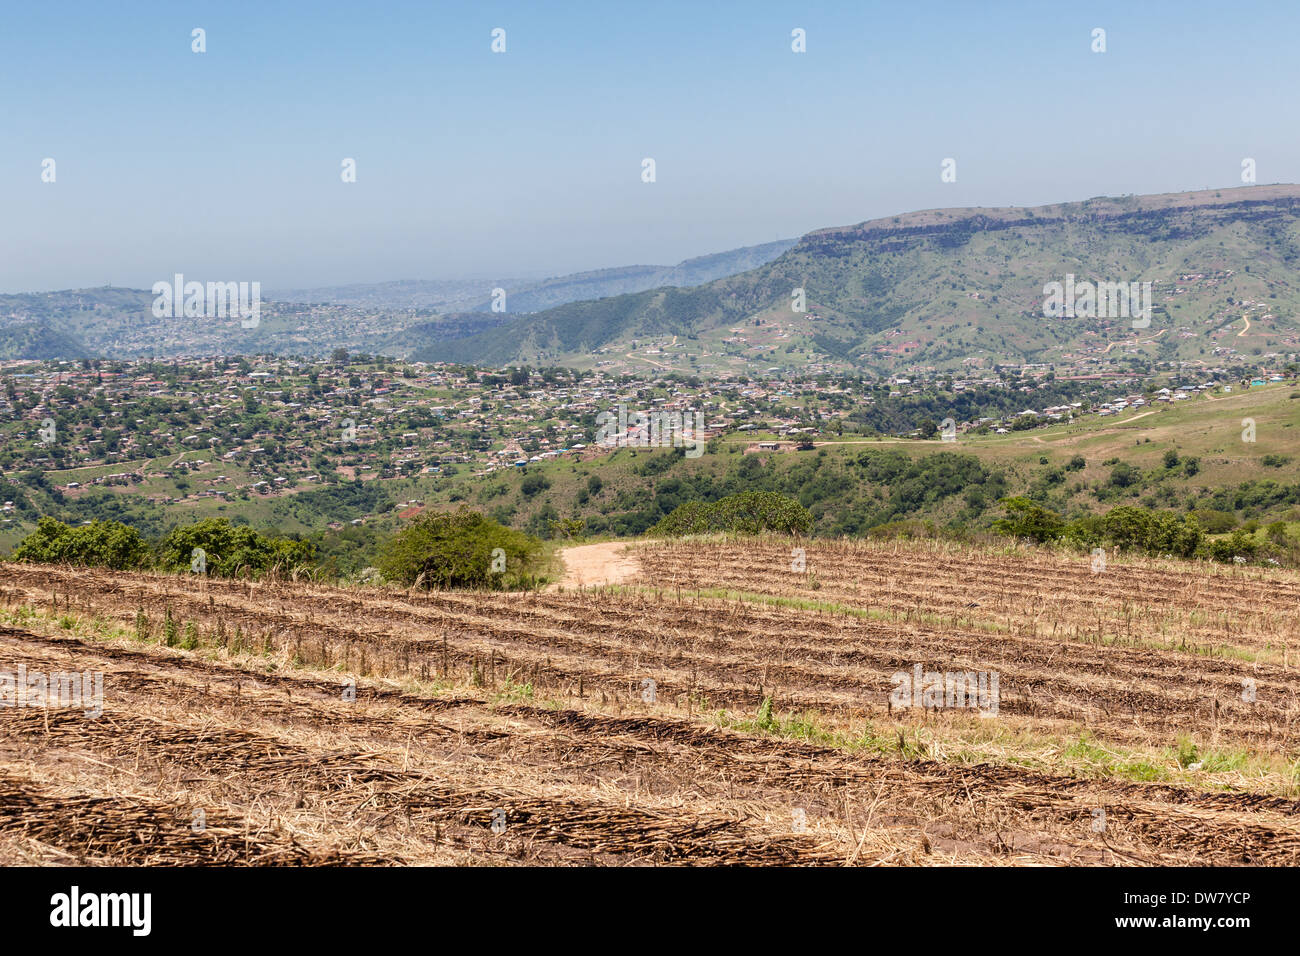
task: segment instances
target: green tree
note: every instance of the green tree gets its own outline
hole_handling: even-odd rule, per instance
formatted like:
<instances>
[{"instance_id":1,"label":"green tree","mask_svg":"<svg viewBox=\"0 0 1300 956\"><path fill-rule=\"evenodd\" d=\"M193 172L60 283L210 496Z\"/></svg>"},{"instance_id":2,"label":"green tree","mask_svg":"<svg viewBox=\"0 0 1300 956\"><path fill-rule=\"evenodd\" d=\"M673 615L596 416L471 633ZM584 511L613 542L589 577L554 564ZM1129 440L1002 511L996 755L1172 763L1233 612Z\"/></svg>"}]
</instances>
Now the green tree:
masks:
<instances>
[{"instance_id":1,"label":"green tree","mask_svg":"<svg viewBox=\"0 0 1300 956\"><path fill-rule=\"evenodd\" d=\"M550 482L545 476L534 473L525 477L521 483L520 490L523 495L527 497L532 497L550 487Z\"/></svg>"},{"instance_id":2,"label":"green tree","mask_svg":"<svg viewBox=\"0 0 1300 956\"><path fill-rule=\"evenodd\" d=\"M42 517L38 522L37 528L22 541L13 553L13 560L46 563L66 563L87 566L101 566L116 570L138 569L147 565L149 556L147 545L135 529L115 521L94 521L87 525L71 527L51 517Z\"/></svg>"},{"instance_id":3,"label":"green tree","mask_svg":"<svg viewBox=\"0 0 1300 956\"><path fill-rule=\"evenodd\" d=\"M233 526L227 518L209 518L191 525L173 528L158 545L158 562L161 569L171 571L190 571L196 548L203 550L206 573L220 577L231 577L241 574L262 574L274 568L287 569L311 563L314 557L314 548L310 543L289 538L266 536L247 526Z\"/></svg>"},{"instance_id":4,"label":"green tree","mask_svg":"<svg viewBox=\"0 0 1300 956\"><path fill-rule=\"evenodd\" d=\"M1055 540L1061 537L1066 528L1064 520L1056 513L1036 504L1023 496L1016 496L1004 499L1001 503L1006 512L1006 517L998 519L993 524L994 530L1001 534L1017 538L1025 538L1041 543Z\"/></svg>"},{"instance_id":5,"label":"green tree","mask_svg":"<svg viewBox=\"0 0 1300 956\"><path fill-rule=\"evenodd\" d=\"M1106 538L1113 545L1122 550L1146 551L1151 540L1154 526L1153 516L1140 508L1124 506L1113 509L1105 515L1103 526Z\"/></svg>"},{"instance_id":6,"label":"green tree","mask_svg":"<svg viewBox=\"0 0 1300 956\"><path fill-rule=\"evenodd\" d=\"M540 572L542 551L540 542L534 538L501 525L466 507L453 512L424 512L387 543L377 565L385 576L400 583L425 587L499 589L531 584Z\"/></svg>"},{"instance_id":7,"label":"green tree","mask_svg":"<svg viewBox=\"0 0 1300 956\"><path fill-rule=\"evenodd\" d=\"M796 500L774 492L743 492L708 503L692 501L678 506L649 530L649 534L673 536L714 533L729 533L751 535L766 533L797 535L810 533L813 523L813 515Z\"/></svg>"}]
</instances>

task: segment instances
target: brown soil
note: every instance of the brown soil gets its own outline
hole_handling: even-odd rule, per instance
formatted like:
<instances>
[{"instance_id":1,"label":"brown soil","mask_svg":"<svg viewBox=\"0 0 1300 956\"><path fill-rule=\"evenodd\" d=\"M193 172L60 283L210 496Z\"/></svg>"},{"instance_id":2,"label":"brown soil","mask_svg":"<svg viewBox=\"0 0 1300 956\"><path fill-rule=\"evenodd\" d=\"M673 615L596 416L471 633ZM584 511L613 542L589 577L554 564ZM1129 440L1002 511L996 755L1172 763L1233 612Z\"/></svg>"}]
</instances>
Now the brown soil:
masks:
<instances>
[{"instance_id":1,"label":"brown soil","mask_svg":"<svg viewBox=\"0 0 1300 956\"><path fill-rule=\"evenodd\" d=\"M1000 732L1066 739L1086 730L1099 747L1143 746L1192 733L1200 744L1295 760L1300 675L1289 664L1300 606L1297 576L1155 564L1091 572L1085 559L892 545L807 545L807 572L790 571L790 542L687 543L619 554L619 545L595 545L568 566L591 569L636 560L622 590L571 590L531 594L393 591L243 582L8 564L0 565L0 600L9 611L26 606L54 616L0 629L0 669L103 671L105 713L97 719L67 708L0 708L0 862L315 864L535 863L554 864L1188 863L1294 865L1300 861L1300 805L1290 794L1222 783L1149 783L1051 771L1001 760L996 748L963 757L956 741L993 725L970 712L899 710L889 705L890 675L920 662L929 670L996 670L1001 674ZM829 726L871 727L901 749L850 749L758 730L720 727L712 715L722 708L749 719L769 696L777 713L814 715ZM773 603L696 595L690 586L766 594ZM139 639L90 640L95 620L136 631ZM197 637L193 652L162 646L169 618L178 637ZM673 581L673 589L626 590L645 581ZM1256 700L1242 701L1242 677L1255 681Z\"/></svg>"}]
</instances>

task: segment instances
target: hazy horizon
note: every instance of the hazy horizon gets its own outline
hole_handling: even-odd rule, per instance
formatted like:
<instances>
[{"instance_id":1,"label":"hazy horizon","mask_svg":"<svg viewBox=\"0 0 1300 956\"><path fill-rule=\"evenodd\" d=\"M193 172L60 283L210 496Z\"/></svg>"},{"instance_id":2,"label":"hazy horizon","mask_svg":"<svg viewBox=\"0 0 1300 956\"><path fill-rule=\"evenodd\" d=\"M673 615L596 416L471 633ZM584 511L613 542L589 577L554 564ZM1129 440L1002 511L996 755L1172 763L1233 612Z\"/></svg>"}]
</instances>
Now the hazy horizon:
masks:
<instances>
[{"instance_id":1,"label":"hazy horizon","mask_svg":"<svg viewBox=\"0 0 1300 956\"><path fill-rule=\"evenodd\" d=\"M8 146L0 158L0 203L6 209L0 259L0 291L7 293L113 286L145 289L177 272L203 279L259 281L267 291L422 279L541 278L636 264L660 265L918 209L972 206L1032 206L1094 197L1240 186L1243 158L1255 159L1259 184L1300 180L1300 133L1288 119L1296 69L1287 43L1298 14L1257 2L1226 11L1202 2L1132 11L1117 2L1043 11L1026 2L979 10L951 2L869 12L845 3L796 8L774 3L608 10L581 4L548 11L510 3L469 10L396 2L380 16L350 5L136 4L126 11L82 2L12 10L0 46ZM956 159L956 182L941 182L941 163ZM194 28L205 29L206 53L192 52ZM1106 52L1092 52L1094 28L1106 30ZM791 50L795 28L806 31L806 53ZM656 160L654 183L641 181L645 157ZM56 161L55 182L41 182L44 159ZM356 160L356 182L340 179L346 158ZM497 27L506 30L504 54L491 49Z\"/></svg>"}]
</instances>

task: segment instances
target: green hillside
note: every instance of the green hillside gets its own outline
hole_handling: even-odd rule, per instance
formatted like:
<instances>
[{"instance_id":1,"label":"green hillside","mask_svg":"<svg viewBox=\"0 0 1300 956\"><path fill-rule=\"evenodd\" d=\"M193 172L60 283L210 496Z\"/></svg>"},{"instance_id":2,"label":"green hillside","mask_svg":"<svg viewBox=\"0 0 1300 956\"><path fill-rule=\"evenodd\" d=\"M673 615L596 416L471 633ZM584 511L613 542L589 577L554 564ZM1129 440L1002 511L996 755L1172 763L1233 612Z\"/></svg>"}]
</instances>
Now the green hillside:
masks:
<instances>
[{"instance_id":1,"label":"green hillside","mask_svg":"<svg viewBox=\"0 0 1300 956\"><path fill-rule=\"evenodd\" d=\"M423 492L430 503L468 503L500 521L545 537L556 519L583 519L587 533L619 537L641 534L678 505L688 501L710 501L743 491L775 491L797 499L815 515L815 536L859 535L900 523L925 523L960 534L988 531L1002 514L999 499L1020 494L1069 518L1103 514L1122 505L1179 512L1220 513L1209 522L1217 532L1283 520L1300 533L1300 393L1293 384L1281 384L1208 394L1183 402L1162 404L1114 417L1086 416L1071 422L1004 434L962 434L954 441L885 438L818 441L811 451L757 449L761 435L715 439L701 457L689 460L679 450L625 449L586 462L556 461L480 479L463 478ZM1254 442L1243 441L1243 419L1254 422Z\"/></svg>"},{"instance_id":2,"label":"green hillside","mask_svg":"<svg viewBox=\"0 0 1300 956\"><path fill-rule=\"evenodd\" d=\"M73 359L85 357L90 354L82 343L71 336L52 328L48 323L43 321L18 324L0 328L0 360L15 359L49 359L60 358Z\"/></svg>"},{"instance_id":3,"label":"green hillside","mask_svg":"<svg viewBox=\"0 0 1300 956\"><path fill-rule=\"evenodd\" d=\"M748 272L688 289L663 289L561 306L466 338L430 345L417 358L502 364L520 361L575 364L652 356L651 364L700 373L796 367L812 362L885 374L1036 362L1106 367L1170 359L1221 365L1237 357L1256 363L1300 350L1300 290L1294 278L1300 255L1300 187L1285 185L1093 200L1033 208L932 210L812 232L778 259ZM1071 275L1090 282L1151 282L1153 311L1149 327L1135 330L1129 317L1045 318L1044 285ZM792 294L805 289L806 312L793 311Z\"/></svg>"}]
</instances>

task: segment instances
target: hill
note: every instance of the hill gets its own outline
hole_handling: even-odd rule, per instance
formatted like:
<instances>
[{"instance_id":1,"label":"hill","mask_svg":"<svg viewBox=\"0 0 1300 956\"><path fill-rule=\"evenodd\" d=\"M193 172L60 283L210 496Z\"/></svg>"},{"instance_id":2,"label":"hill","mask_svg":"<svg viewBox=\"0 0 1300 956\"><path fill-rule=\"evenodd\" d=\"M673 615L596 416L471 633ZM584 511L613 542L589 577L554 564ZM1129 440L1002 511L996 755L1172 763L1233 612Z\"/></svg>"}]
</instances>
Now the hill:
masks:
<instances>
[{"instance_id":1,"label":"hill","mask_svg":"<svg viewBox=\"0 0 1300 956\"><path fill-rule=\"evenodd\" d=\"M448 311L470 311L476 302L483 298L485 291L498 286L514 288L537 280L488 278L483 279L433 280L399 280L376 283L358 283L336 286L313 288L269 290L267 296L278 301L296 303L341 305L369 309L426 309Z\"/></svg>"},{"instance_id":2,"label":"hill","mask_svg":"<svg viewBox=\"0 0 1300 956\"><path fill-rule=\"evenodd\" d=\"M581 300L596 299L660 288L694 286L750 270L775 259L796 244L797 240L790 239L689 259L674 266L634 266L569 275L515 288L507 287L506 311L511 313L534 312ZM475 309L481 311L490 309L492 303L485 298Z\"/></svg>"},{"instance_id":3,"label":"hill","mask_svg":"<svg viewBox=\"0 0 1300 956\"><path fill-rule=\"evenodd\" d=\"M1300 290L1293 276L1300 256L1300 186L1283 185L1091 200L1031 208L930 210L812 232L778 258L747 272L685 289L659 289L560 306L460 340L432 344L415 357L495 364L526 362L587 365L625 361L706 374L822 365L885 374L1029 363L1143 367L1155 359L1213 363L1238 354L1257 360L1300 349ZM1071 277L1090 282L1152 282L1150 326L1135 330L1129 317L1047 318L1044 311L1045 285ZM795 289L804 289L806 312L792 310Z\"/></svg>"},{"instance_id":4,"label":"hill","mask_svg":"<svg viewBox=\"0 0 1300 956\"><path fill-rule=\"evenodd\" d=\"M260 326L246 330L237 319L158 318L152 314L153 294L145 290L108 287L0 296L0 358L79 358L87 356L134 358L145 356L284 354L322 357L336 348L406 357L450 339L464 339L502 326L512 313L528 312L584 299L662 287L694 285L750 269L777 257L796 242L785 240L689 259L672 266L630 266L544 279L409 280L263 293ZM492 310L491 290L506 288L505 312Z\"/></svg>"},{"instance_id":5,"label":"hill","mask_svg":"<svg viewBox=\"0 0 1300 956\"><path fill-rule=\"evenodd\" d=\"M344 305L376 309L421 308L452 312L492 312L491 290L498 287L506 290L505 312L514 313L534 312L584 299L594 299L668 286L693 286L751 269L776 258L798 241L789 239L688 259L674 265L636 265L603 269L542 279L413 280L307 289L273 291L267 295L279 301Z\"/></svg>"},{"instance_id":6,"label":"hill","mask_svg":"<svg viewBox=\"0 0 1300 956\"><path fill-rule=\"evenodd\" d=\"M743 491L771 491L798 499L814 515L814 538L936 531L969 538L987 534L1003 513L999 500L1019 494L1072 520L1102 514L1122 505L1197 514L1216 535L1244 527L1264 543L1264 525L1281 520L1300 556L1300 465L1294 450L1300 422L1300 392L1283 383L1134 409L1117 416L1086 415L1048 426L1000 434L962 433L953 441L881 437L817 441L808 452L761 432L715 438L704 455L691 459L672 449L629 448L581 461L559 460L477 478L467 475L418 493L433 506L449 506L462 501L512 526L545 536L552 520L581 517L589 534L625 537L641 534L683 502L714 500ZM1254 442L1243 442L1243 420L1254 422ZM779 451L760 447L760 441L779 445Z\"/></svg>"},{"instance_id":7,"label":"hill","mask_svg":"<svg viewBox=\"0 0 1300 956\"><path fill-rule=\"evenodd\" d=\"M15 359L73 359L86 357L90 354L83 344L74 338L51 327L48 322L38 322L22 323L0 327L0 360Z\"/></svg>"}]
</instances>

